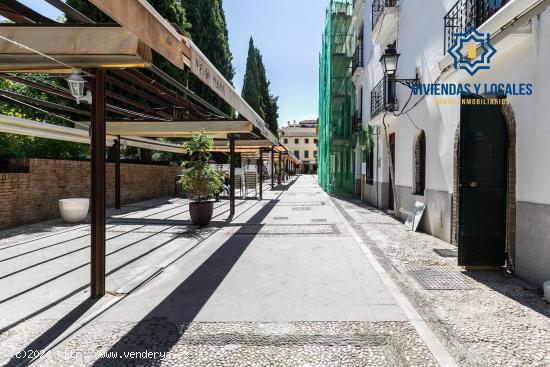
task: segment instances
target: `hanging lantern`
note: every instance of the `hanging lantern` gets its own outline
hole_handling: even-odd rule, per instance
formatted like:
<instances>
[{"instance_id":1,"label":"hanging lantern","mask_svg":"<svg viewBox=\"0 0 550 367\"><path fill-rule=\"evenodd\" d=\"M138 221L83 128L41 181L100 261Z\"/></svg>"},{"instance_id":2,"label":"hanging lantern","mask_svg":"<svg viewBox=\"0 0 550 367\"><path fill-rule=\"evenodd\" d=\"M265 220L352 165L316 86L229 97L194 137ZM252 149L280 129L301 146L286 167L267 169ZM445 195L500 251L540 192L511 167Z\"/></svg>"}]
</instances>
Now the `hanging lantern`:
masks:
<instances>
[{"instance_id":1,"label":"hanging lantern","mask_svg":"<svg viewBox=\"0 0 550 367\"><path fill-rule=\"evenodd\" d=\"M70 93L76 100L77 104L79 104L81 100L86 102L90 104L92 99L90 91L85 95L84 92L85 80L81 77L79 73L74 73L69 76L66 80L69 86Z\"/></svg>"}]
</instances>

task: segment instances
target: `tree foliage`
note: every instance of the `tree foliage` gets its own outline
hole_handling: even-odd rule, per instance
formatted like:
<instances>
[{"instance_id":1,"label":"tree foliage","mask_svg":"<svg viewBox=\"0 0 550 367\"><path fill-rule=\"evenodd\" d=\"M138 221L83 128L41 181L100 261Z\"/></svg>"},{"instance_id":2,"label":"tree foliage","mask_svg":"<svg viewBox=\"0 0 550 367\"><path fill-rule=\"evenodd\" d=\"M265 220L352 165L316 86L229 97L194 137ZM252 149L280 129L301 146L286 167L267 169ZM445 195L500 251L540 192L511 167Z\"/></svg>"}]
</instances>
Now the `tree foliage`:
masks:
<instances>
[{"instance_id":1,"label":"tree foliage","mask_svg":"<svg viewBox=\"0 0 550 367\"><path fill-rule=\"evenodd\" d=\"M89 148L86 144L82 144L34 137L10 134L0 133L0 157L5 158L38 158L61 159L81 159L89 156ZM73 124L52 114L43 112L37 109L31 107L2 100L0 103L0 110L3 114L36 121L45 121L55 124L72 127ZM3 90L38 99L63 104L67 104L67 102L55 96L28 87L22 84L5 79L0 79L0 89ZM60 82L53 77L45 75L39 74L25 77L41 84L47 84L54 85ZM74 107L74 104L68 104Z\"/></svg>"},{"instance_id":2,"label":"tree foliage","mask_svg":"<svg viewBox=\"0 0 550 367\"><path fill-rule=\"evenodd\" d=\"M242 96L267 124L269 129L276 134L278 127L278 98L270 94L270 82L268 81L265 66L259 49L255 47L252 37L250 37L246 69L243 85Z\"/></svg>"},{"instance_id":3,"label":"tree foliage","mask_svg":"<svg viewBox=\"0 0 550 367\"><path fill-rule=\"evenodd\" d=\"M209 137L202 131L193 134L191 140L185 144L185 148L191 159L182 163L182 177L180 180L183 189L188 192L189 198L197 202L203 202L211 198L216 194L221 191L223 183L220 174L208 163L211 155L208 151L214 147L213 139Z\"/></svg>"},{"instance_id":4,"label":"tree foliage","mask_svg":"<svg viewBox=\"0 0 550 367\"><path fill-rule=\"evenodd\" d=\"M186 11L188 21L191 25L189 31L192 40L201 50L205 55L227 80L232 84L235 72L232 63L232 55L229 46L228 32L222 0L180 0ZM197 78L191 75L189 78L189 85L190 89L219 109L230 115L234 114L231 108L208 87Z\"/></svg>"}]
</instances>

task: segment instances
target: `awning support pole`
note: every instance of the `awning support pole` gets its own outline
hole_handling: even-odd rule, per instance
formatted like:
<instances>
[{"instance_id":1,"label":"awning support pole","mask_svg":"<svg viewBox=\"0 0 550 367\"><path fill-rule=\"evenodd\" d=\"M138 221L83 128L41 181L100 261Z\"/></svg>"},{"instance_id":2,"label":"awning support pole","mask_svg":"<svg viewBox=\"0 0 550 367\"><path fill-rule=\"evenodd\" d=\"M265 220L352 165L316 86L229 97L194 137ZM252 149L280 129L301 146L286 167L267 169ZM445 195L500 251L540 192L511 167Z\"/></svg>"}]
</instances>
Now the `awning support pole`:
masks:
<instances>
[{"instance_id":1,"label":"awning support pole","mask_svg":"<svg viewBox=\"0 0 550 367\"><path fill-rule=\"evenodd\" d=\"M260 201L263 200L263 178L264 180L263 173L263 148L259 148L259 160L258 164L259 170L259 199Z\"/></svg>"},{"instance_id":2,"label":"awning support pole","mask_svg":"<svg viewBox=\"0 0 550 367\"><path fill-rule=\"evenodd\" d=\"M275 175L274 164L274 149L272 145L270 153L271 169L271 189L275 188L274 187L274 179Z\"/></svg>"},{"instance_id":3,"label":"awning support pole","mask_svg":"<svg viewBox=\"0 0 550 367\"><path fill-rule=\"evenodd\" d=\"M230 190L229 194L230 204L230 216L233 216L235 213L235 167L236 163L235 144L235 137L233 133L229 137L230 159Z\"/></svg>"},{"instance_id":4,"label":"awning support pole","mask_svg":"<svg viewBox=\"0 0 550 367\"><path fill-rule=\"evenodd\" d=\"M287 160L285 155L285 158L283 160L283 182L285 182L285 184L288 179L287 173Z\"/></svg>"},{"instance_id":5,"label":"awning support pole","mask_svg":"<svg viewBox=\"0 0 550 367\"><path fill-rule=\"evenodd\" d=\"M118 136L114 143L115 165L115 207L117 210L121 208L121 177L120 154L120 136Z\"/></svg>"},{"instance_id":6,"label":"awning support pole","mask_svg":"<svg viewBox=\"0 0 550 367\"><path fill-rule=\"evenodd\" d=\"M286 175L290 181L291 172L290 171L290 160L287 159L286 164Z\"/></svg>"},{"instance_id":7,"label":"awning support pole","mask_svg":"<svg viewBox=\"0 0 550 367\"><path fill-rule=\"evenodd\" d=\"M278 157L278 185L281 185L282 183L282 154L283 153L279 152Z\"/></svg>"},{"instance_id":8,"label":"awning support pole","mask_svg":"<svg viewBox=\"0 0 550 367\"><path fill-rule=\"evenodd\" d=\"M105 295L105 223L106 219L105 210L105 158L106 146L105 142L106 136L105 111L105 78L106 74L105 69L99 68L94 71L94 77L92 83L92 93L93 97L92 106L91 141L91 283L91 298L99 298Z\"/></svg>"}]
</instances>

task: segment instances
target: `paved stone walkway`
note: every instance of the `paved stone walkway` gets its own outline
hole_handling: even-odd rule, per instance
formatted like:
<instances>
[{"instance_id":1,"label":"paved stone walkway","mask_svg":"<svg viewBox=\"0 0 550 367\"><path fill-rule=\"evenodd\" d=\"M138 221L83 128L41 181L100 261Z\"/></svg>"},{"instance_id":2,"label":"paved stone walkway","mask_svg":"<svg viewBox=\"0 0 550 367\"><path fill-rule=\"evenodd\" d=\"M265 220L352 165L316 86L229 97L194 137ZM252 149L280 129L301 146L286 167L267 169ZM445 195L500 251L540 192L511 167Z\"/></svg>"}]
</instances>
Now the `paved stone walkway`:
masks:
<instances>
[{"instance_id":1,"label":"paved stone walkway","mask_svg":"<svg viewBox=\"0 0 550 367\"><path fill-rule=\"evenodd\" d=\"M461 364L467 366L550 366L550 305L544 301L542 296L521 280L505 272L476 272L464 271L457 266L456 247L427 234L410 232L399 222L383 212L362 205L355 199L333 198L334 202L378 259L447 347Z\"/></svg>"},{"instance_id":2,"label":"paved stone walkway","mask_svg":"<svg viewBox=\"0 0 550 367\"><path fill-rule=\"evenodd\" d=\"M189 225L185 203L180 199L144 203L111 217L108 233L108 295L98 301L87 300L88 250L84 249L89 233L88 225L64 228L56 221L2 234L0 241L0 262L10 265L2 270L0 285L8 290L0 302L0 364L17 365L34 361L46 366L156 366L160 365L201 366L436 366L438 361L450 366L455 365L423 322L406 303L377 262L367 256L356 236L311 176L301 176L296 180L266 192L263 201L250 200L240 201L234 219L227 221L226 203L220 203L212 226L199 230ZM42 359L34 358L43 350Z\"/></svg>"}]
</instances>

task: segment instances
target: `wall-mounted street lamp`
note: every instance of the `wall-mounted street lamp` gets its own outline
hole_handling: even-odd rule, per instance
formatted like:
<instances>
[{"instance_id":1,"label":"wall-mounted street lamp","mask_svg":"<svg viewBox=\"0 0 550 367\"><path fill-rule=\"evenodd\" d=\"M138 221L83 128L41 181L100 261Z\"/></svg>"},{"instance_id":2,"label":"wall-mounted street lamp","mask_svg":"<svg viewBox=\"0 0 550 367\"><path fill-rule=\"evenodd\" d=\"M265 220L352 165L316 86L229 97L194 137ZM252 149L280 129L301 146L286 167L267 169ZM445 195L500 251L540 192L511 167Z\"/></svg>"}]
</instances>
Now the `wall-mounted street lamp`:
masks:
<instances>
[{"instance_id":1,"label":"wall-mounted street lamp","mask_svg":"<svg viewBox=\"0 0 550 367\"><path fill-rule=\"evenodd\" d=\"M400 55L397 51L394 45L388 45L386 49L384 54L381 56L380 61L384 75L389 78L387 79L395 85L396 82L406 86L412 89L413 86L419 83L419 79L417 75L414 79L397 79L395 76L397 70L398 62Z\"/></svg>"},{"instance_id":2,"label":"wall-mounted street lamp","mask_svg":"<svg viewBox=\"0 0 550 367\"><path fill-rule=\"evenodd\" d=\"M400 55L397 51L393 45L389 45L385 51L385 53L381 56L380 61L384 75L394 75L397 69L398 62Z\"/></svg>"},{"instance_id":3,"label":"wall-mounted street lamp","mask_svg":"<svg viewBox=\"0 0 550 367\"><path fill-rule=\"evenodd\" d=\"M397 79L396 74L400 55L397 51L394 44L391 45L388 45L383 55L381 56L380 61L384 75L383 83L380 95L378 101L380 107L381 105L385 111L395 111L397 107L397 100L396 87L397 83L404 85L411 89L420 83L419 79L417 74L415 79Z\"/></svg>"},{"instance_id":4,"label":"wall-mounted street lamp","mask_svg":"<svg viewBox=\"0 0 550 367\"><path fill-rule=\"evenodd\" d=\"M77 105L82 101L89 103L87 104L92 104L92 95L90 91L87 91L86 95L84 95L84 90L85 80L81 77L79 73L74 73L69 76L66 80L69 86L70 93L76 99Z\"/></svg>"}]
</instances>

